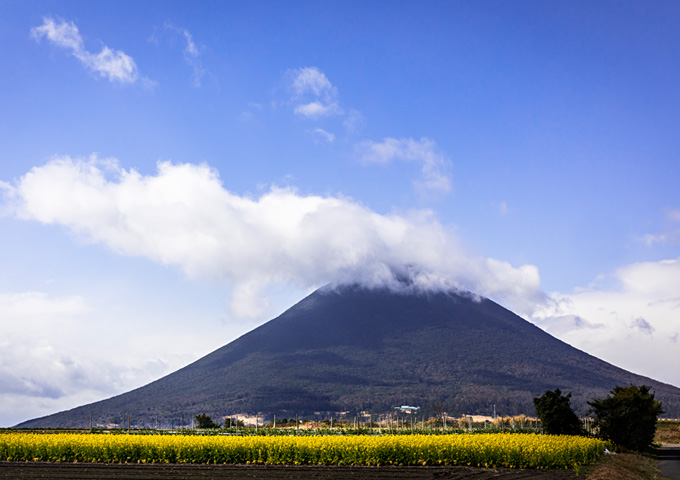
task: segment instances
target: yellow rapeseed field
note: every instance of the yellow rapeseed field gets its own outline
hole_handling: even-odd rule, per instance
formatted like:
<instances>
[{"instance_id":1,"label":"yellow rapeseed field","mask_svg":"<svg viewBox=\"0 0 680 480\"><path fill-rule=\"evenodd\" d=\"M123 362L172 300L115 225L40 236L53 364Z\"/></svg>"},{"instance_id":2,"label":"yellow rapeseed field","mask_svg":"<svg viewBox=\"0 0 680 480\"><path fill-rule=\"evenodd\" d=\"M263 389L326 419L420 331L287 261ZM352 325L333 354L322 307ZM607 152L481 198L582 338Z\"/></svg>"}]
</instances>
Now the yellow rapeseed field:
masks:
<instances>
[{"instance_id":1,"label":"yellow rapeseed field","mask_svg":"<svg viewBox=\"0 0 680 480\"><path fill-rule=\"evenodd\" d=\"M0 460L23 461L99 462L120 463L159 463L274 464L297 465L304 464L327 465L466 465L482 467L539 468L571 468L595 462L609 444L593 438L528 434L491 434L380 436L238 436L122 435L66 433L2 433L0 437Z\"/></svg>"}]
</instances>

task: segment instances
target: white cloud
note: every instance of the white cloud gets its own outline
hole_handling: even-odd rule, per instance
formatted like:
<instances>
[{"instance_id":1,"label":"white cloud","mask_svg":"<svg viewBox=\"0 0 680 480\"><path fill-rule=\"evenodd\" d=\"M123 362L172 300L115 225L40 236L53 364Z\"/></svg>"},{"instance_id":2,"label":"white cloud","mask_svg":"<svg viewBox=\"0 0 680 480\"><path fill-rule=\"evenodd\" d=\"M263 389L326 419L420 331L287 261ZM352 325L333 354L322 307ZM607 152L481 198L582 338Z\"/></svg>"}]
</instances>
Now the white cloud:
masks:
<instances>
[{"instance_id":1,"label":"white cloud","mask_svg":"<svg viewBox=\"0 0 680 480\"><path fill-rule=\"evenodd\" d=\"M507 202L503 201L495 205L497 206L498 213L502 216L504 216L508 214L510 210L507 204Z\"/></svg>"},{"instance_id":2,"label":"white cloud","mask_svg":"<svg viewBox=\"0 0 680 480\"><path fill-rule=\"evenodd\" d=\"M656 244L660 244L677 243L680 239L680 230L675 230L666 232L654 234L646 234L644 237L644 243L648 246L652 246Z\"/></svg>"},{"instance_id":3,"label":"white cloud","mask_svg":"<svg viewBox=\"0 0 680 480\"><path fill-rule=\"evenodd\" d=\"M216 171L205 165L159 163L157 172L149 176L121 168L116 160L93 157L86 159L60 157L33 169L14 182L0 184L6 211L20 218L63 226L85 241L103 245L120 254L139 256L180 269L190 278L220 282L231 287L231 310L236 316L262 318L269 313L271 286L310 289L329 282L352 282L406 289L400 278L409 278L414 288L438 290L460 288L491 297L574 346L631 371L680 385L677 367L680 362L680 259L632 264L613 272L614 287L595 286L570 294L553 293L548 299L541 291L538 268L530 265L515 267L502 261L470 255L451 231L438 222L430 211L379 214L344 196L302 196L292 189L273 188L258 197L241 196L225 189ZM57 296L39 292L0 294L0 319L4 333L0 341L0 424L10 425L25 419L94 401L133 388L181 366L205 350L205 339L172 330L172 323L180 324L186 317L169 322L166 313L151 326L128 312L113 312L105 305L90 303L79 295ZM182 359L169 357L167 351L183 351ZM82 342L84 333L93 341ZM136 334L129 339L130 327ZM116 355L122 349L130 354Z\"/></svg>"},{"instance_id":4,"label":"white cloud","mask_svg":"<svg viewBox=\"0 0 680 480\"><path fill-rule=\"evenodd\" d=\"M337 108L337 104L329 104L331 105L324 104L318 101L314 101L309 103L296 106L294 110L294 113L305 116L311 117L315 117L327 115L331 114L335 112Z\"/></svg>"},{"instance_id":5,"label":"white cloud","mask_svg":"<svg viewBox=\"0 0 680 480\"><path fill-rule=\"evenodd\" d=\"M431 191L447 193L451 190L451 181L447 171L450 166L449 162L442 154L437 152L436 143L431 139L424 137L419 140L408 138L388 138L380 142L365 141L358 145L361 158L364 162L385 165L399 160L404 161L421 163L421 179L416 182L416 186L426 191Z\"/></svg>"},{"instance_id":6,"label":"white cloud","mask_svg":"<svg viewBox=\"0 0 680 480\"><path fill-rule=\"evenodd\" d=\"M28 292L16 294L0 294L0 316L5 317L40 318L51 315L55 316L68 315L74 315L86 313L90 310L85 304L83 299L77 296L54 298L49 297L47 294L39 292Z\"/></svg>"},{"instance_id":7,"label":"white cloud","mask_svg":"<svg viewBox=\"0 0 680 480\"><path fill-rule=\"evenodd\" d=\"M160 312L157 319L147 312L141 314L133 308L128 311L121 310L120 299L116 298L115 305L102 305L100 300L95 304L78 295L55 295L43 292L22 292L18 293L0 293L0 324L2 328L0 339L0 426L11 426L27 419L49 414L92 402L138 387L187 364L205 352L206 348L219 346L219 338L207 346L205 335L186 331L186 318L180 314L179 323L172 312Z\"/></svg>"},{"instance_id":8,"label":"white cloud","mask_svg":"<svg viewBox=\"0 0 680 480\"><path fill-rule=\"evenodd\" d=\"M148 79L140 77L137 67L133 59L122 51L111 49L104 45L99 53L95 54L86 50L78 29L73 22L56 21L52 18L44 17L42 25L31 29L32 37L38 41L44 37L57 46L70 50L72 55L82 62L86 67L113 82L128 83L134 83L140 80L147 85L153 84Z\"/></svg>"},{"instance_id":9,"label":"white cloud","mask_svg":"<svg viewBox=\"0 0 680 480\"><path fill-rule=\"evenodd\" d=\"M335 135L321 128L315 128L312 132L316 137L324 142L329 143L333 143L335 140Z\"/></svg>"},{"instance_id":10,"label":"white cloud","mask_svg":"<svg viewBox=\"0 0 680 480\"><path fill-rule=\"evenodd\" d=\"M223 188L217 172L205 165L159 163L157 174L144 176L133 170L122 169L113 161L102 162L95 157L86 160L61 157L26 173L5 194L9 206L17 217L65 226L86 241L105 245L119 254L142 256L162 264L178 266L188 277L223 282L233 287L232 309L241 314L258 314L255 306L263 297L263 289L273 284L291 284L307 288L334 281L399 286L398 277L408 276L417 288L432 289L463 288L498 299L522 313L541 296L539 271L533 266L514 267L498 260L470 257L455 237L427 211L416 211L403 214L378 214L348 198L340 197L302 196L291 189L274 188L257 198L236 195Z\"/></svg>"},{"instance_id":11,"label":"white cloud","mask_svg":"<svg viewBox=\"0 0 680 480\"><path fill-rule=\"evenodd\" d=\"M330 92L332 96L337 96L337 90L335 88L323 73L315 67L305 67L295 71L295 77L292 83L292 87L297 95L301 96L305 94L310 93L318 97L325 96Z\"/></svg>"},{"instance_id":12,"label":"white cloud","mask_svg":"<svg viewBox=\"0 0 680 480\"><path fill-rule=\"evenodd\" d=\"M286 102L273 102L273 109L281 105L292 105L294 114L318 121L323 118L328 122L328 117L335 117L342 120L342 125L346 134L353 134L362 129L365 123L364 117L358 110L351 108L347 111L340 105L337 87L332 84L323 72L316 67L304 67L286 72L287 86L290 96Z\"/></svg>"},{"instance_id":13,"label":"white cloud","mask_svg":"<svg viewBox=\"0 0 680 480\"><path fill-rule=\"evenodd\" d=\"M53 43L59 46L72 50L74 54L84 52L84 47L83 42L77 28L73 22L67 23L63 21L56 23L54 19L45 17L41 26L32 28L31 33L36 40L40 40L44 36Z\"/></svg>"},{"instance_id":14,"label":"white cloud","mask_svg":"<svg viewBox=\"0 0 680 480\"><path fill-rule=\"evenodd\" d=\"M606 287L596 284L587 289L570 294L552 293L550 306L534 313L533 321L565 341L592 354L631 371L655 378L663 378L680 387L680 374L676 368L680 363L680 349L676 343L680 332L680 259L637 263L619 268L612 276L614 287ZM564 320L575 318L582 321L570 323Z\"/></svg>"},{"instance_id":15,"label":"white cloud","mask_svg":"<svg viewBox=\"0 0 680 480\"><path fill-rule=\"evenodd\" d=\"M200 50L196 45L191 34L187 29L174 26L171 22L166 22L164 26L166 30L169 30L183 36L186 43L183 52L185 62L193 69L193 86L197 88L201 86L201 82L202 78L206 72L199 57L200 57Z\"/></svg>"},{"instance_id":16,"label":"white cloud","mask_svg":"<svg viewBox=\"0 0 680 480\"><path fill-rule=\"evenodd\" d=\"M362 129L365 125L365 119L363 115L358 110L354 109L350 109L343 122L343 125L346 131L350 134L356 133Z\"/></svg>"},{"instance_id":17,"label":"white cloud","mask_svg":"<svg viewBox=\"0 0 680 480\"><path fill-rule=\"evenodd\" d=\"M52 413L37 404L49 407L61 406L73 396L91 401L93 392L110 391L115 381L108 375L110 371L99 371L97 366L76 357L66 349L60 348L69 337L79 337L78 320L91 311L81 296L55 297L42 292L0 293L0 315L3 333L0 343L0 406L0 420L6 425L22 420L22 409L28 409L32 415L37 412Z\"/></svg>"},{"instance_id":18,"label":"white cloud","mask_svg":"<svg viewBox=\"0 0 680 480\"><path fill-rule=\"evenodd\" d=\"M670 209L666 211L667 225L665 230L659 233L653 234L646 234L643 239L645 243L649 246L656 244L661 244L676 243L680 242L680 228L678 228L677 223L680 222L680 209Z\"/></svg>"},{"instance_id":19,"label":"white cloud","mask_svg":"<svg viewBox=\"0 0 680 480\"><path fill-rule=\"evenodd\" d=\"M293 77L290 88L293 90L293 100L295 104L294 113L300 115L313 118L324 116L339 115L344 111L339 107L337 88L332 85L325 75L315 67L305 67L291 72Z\"/></svg>"},{"instance_id":20,"label":"white cloud","mask_svg":"<svg viewBox=\"0 0 680 480\"><path fill-rule=\"evenodd\" d=\"M632 322L632 327L640 330L641 332L646 333L651 335L655 330L653 326L647 321L641 317L637 317Z\"/></svg>"}]
</instances>

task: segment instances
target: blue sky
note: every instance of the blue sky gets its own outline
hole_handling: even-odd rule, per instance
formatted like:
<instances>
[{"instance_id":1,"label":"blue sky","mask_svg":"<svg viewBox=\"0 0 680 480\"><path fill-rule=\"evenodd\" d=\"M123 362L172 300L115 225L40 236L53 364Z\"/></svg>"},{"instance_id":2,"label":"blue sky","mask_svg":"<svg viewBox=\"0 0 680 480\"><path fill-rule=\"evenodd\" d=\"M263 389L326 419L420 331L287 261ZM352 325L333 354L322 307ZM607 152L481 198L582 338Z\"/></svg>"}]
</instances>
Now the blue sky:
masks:
<instances>
[{"instance_id":1,"label":"blue sky","mask_svg":"<svg viewBox=\"0 0 680 480\"><path fill-rule=\"evenodd\" d=\"M679 386L680 282L680 134L680 97L677 93L680 7L672 2L124 2L41 2L0 0L0 227L4 248L0 250L0 319L5 334L0 342L0 426L128 391L192 361L280 313L318 286L339 280L392 285L394 272L408 273L420 289L464 288L486 295L567 342L626 369Z\"/></svg>"}]
</instances>

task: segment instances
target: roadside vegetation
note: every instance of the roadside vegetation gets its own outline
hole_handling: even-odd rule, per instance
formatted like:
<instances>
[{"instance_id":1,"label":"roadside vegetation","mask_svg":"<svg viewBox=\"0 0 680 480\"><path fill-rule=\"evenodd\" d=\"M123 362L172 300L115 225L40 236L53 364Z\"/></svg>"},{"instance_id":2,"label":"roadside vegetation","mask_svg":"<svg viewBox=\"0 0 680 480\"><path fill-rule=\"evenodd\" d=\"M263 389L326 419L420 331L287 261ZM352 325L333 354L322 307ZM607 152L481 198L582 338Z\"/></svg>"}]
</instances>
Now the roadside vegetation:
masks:
<instances>
[{"instance_id":1,"label":"roadside vegetation","mask_svg":"<svg viewBox=\"0 0 680 480\"><path fill-rule=\"evenodd\" d=\"M661 420L657 422L653 445L643 453L630 452L626 453L620 452L615 455L603 455L585 479L589 480L658 480L663 478L660 473L656 461L656 450L660 444L680 444L680 420Z\"/></svg>"},{"instance_id":2,"label":"roadside vegetation","mask_svg":"<svg viewBox=\"0 0 680 480\"><path fill-rule=\"evenodd\" d=\"M680 420L662 420L657 422L657 426L654 441L657 443L680 444Z\"/></svg>"},{"instance_id":3,"label":"roadside vegetation","mask_svg":"<svg viewBox=\"0 0 680 480\"><path fill-rule=\"evenodd\" d=\"M590 473L586 476L586 480L660 480L661 476L654 456L649 454L644 455L639 453L620 453L616 455L603 455Z\"/></svg>"}]
</instances>

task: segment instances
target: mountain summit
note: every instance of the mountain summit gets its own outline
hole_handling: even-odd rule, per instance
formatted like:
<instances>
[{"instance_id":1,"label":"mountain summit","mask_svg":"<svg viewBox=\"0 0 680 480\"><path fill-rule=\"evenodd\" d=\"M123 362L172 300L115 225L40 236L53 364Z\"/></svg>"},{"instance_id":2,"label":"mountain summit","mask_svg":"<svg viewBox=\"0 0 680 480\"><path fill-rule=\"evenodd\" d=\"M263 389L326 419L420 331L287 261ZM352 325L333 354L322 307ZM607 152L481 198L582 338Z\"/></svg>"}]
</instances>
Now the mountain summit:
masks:
<instances>
[{"instance_id":1,"label":"mountain summit","mask_svg":"<svg viewBox=\"0 0 680 480\"><path fill-rule=\"evenodd\" d=\"M241 413L284 416L311 415L315 412L364 411L388 412L398 405L419 405L426 413L436 405L454 416L466 413L491 414L493 409L505 415L534 412L532 399L550 388L572 393L572 406L581 413L585 413L588 399L605 396L614 385L649 384L669 416L680 416L680 389L625 371L566 344L490 300L467 293L398 293L388 290L349 286L319 289L277 317L184 368L140 388L112 398L20 424L20 427L72 427L89 425L90 413L96 424L121 423L123 414L131 414L134 423L152 425L156 418L164 425L205 412L214 418Z\"/></svg>"}]
</instances>

